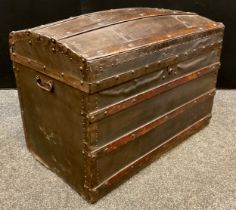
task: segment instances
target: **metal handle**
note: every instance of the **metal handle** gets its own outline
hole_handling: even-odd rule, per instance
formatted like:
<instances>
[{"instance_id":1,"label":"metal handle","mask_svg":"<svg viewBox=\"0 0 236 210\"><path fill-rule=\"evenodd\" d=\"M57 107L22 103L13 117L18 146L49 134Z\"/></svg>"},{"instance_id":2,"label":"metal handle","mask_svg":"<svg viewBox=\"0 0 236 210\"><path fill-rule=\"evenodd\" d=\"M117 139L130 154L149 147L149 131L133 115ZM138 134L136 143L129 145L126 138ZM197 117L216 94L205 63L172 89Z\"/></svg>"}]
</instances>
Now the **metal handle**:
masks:
<instances>
[{"instance_id":1,"label":"metal handle","mask_svg":"<svg viewBox=\"0 0 236 210\"><path fill-rule=\"evenodd\" d=\"M48 92L52 92L53 88L53 81L52 80L48 80L47 82L42 81L39 75L37 75L36 78L37 86L44 90Z\"/></svg>"}]
</instances>

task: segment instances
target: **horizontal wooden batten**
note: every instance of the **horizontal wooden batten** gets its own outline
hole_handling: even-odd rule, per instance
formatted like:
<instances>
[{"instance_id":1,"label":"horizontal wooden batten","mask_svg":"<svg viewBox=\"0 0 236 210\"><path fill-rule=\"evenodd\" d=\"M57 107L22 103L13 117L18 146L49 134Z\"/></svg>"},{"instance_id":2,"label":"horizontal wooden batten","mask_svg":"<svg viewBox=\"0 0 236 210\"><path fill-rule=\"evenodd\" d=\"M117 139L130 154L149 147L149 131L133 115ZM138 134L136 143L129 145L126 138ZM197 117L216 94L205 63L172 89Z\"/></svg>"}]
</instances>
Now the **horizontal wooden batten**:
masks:
<instances>
[{"instance_id":1,"label":"horizontal wooden batten","mask_svg":"<svg viewBox=\"0 0 236 210\"><path fill-rule=\"evenodd\" d=\"M100 81L90 82L85 81L81 78L75 78L70 76L66 74L61 75L61 72L57 72L56 70L45 65L33 59L27 58L15 52L11 52L11 59L15 62L20 64L31 68L41 73L49 76L52 78L62 82L70 86L85 92L92 94L111 87L136 78L159 70L176 64L187 60L195 56L215 50L220 50L221 46L222 40L220 40L215 43L196 49L191 50L184 53L169 57L165 59L161 60L156 63L152 63L148 65L136 69L132 69L124 73L119 74L114 77L110 77L106 79ZM79 72L79 65L78 70Z\"/></svg>"},{"instance_id":2,"label":"horizontal wooden batten","mask_svg":"<svg viewBox=\"0 0 236 210\"><path fill-rule=\"evenodd\" d=\"M208 73L215 71L217 71L220 66L219 62L213 64L197 70L181 77L153 88L147 91L143 92L139 94L134 97L129 98L113 105L104 108L91 113L87 116L89 120L90 123L93 123L104 118L112 115L128 108L143 101L151 98L157 95L181 85L198 78Z\"/></svg>"},{"instance_id":3,"label":"horizontal wooden batten","mask_svg":"<svg viewBox=\"0 0 236 210\"><path fill-rule=\"evenodd\" d=\"M211 89L211 90L191 100L171 111L146 124L145 125L138 128L133 131L128 133L117 139L99 148L92 151L87 155L94 158L99 158L112 152L117 150L120 147L132 141L145 134L164 123L173 118L179 115L194 105L202 102L208 98L213 96L215 93L215 89Z\"/></svg>"},{"instance_id":4,"label":"horizontal wooden batten","mask_svg":"<svg viewBox=\"0 0 236 210\"><path fill-rule=\"evenodd\" d=\"M94 196L95 197L101 196L104 192L104 194L111 189L112 185L114 187L119 184L120 184L122 180L126 177L132 176L131 175L152 162L153 161L159 157L164 153L173 147L174 147L190 136L198 131L208 124L211 117L211 114L209 114L204 117L191 125L177 134L166 141L160 145L159 145L153 149L149 152L145 154L138 159L126 166L110 177L97 186L93 188L88 189Z\"/></svg>"},{"instance_id":5,"label":"horizontal wooden batten","mask_svg":"<svg viewBox=\"0 0 236 210\"><path fill-rule=\"evenodd\" d=\"M123 83L136 78L159 70L167 67L172 66L178 63L183 62L189 59L200 55L201 54L209 52L216 50L220 51L222 43L222 40L219 41L211 44L197 49L192 49L191 51L187 51L177 55L173 55L167 58L158 61L141 67L142 68L131 69L128 71L123 73L117 74L114 76L104 79L90 83L90 91L91 93L95 93L112 87Z\"/></svg>"}]
</instances>

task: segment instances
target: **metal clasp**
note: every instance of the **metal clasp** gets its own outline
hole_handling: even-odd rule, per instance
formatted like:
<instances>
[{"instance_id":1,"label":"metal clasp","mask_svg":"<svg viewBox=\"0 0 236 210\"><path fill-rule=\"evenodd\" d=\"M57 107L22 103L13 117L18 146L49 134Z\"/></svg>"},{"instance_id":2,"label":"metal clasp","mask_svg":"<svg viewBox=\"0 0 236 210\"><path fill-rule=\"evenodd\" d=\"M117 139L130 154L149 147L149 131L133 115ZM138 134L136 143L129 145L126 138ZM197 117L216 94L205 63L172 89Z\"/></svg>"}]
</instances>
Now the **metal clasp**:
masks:
<instances>
[{"instance_id":1,"label":"metal clasp","mask_svg":"<svg viewBox=\"0 0 236 210\"><path fill-rule=\"evenodd\" d=\"M37 86L44 90L48 92L52 92L53 88L53 81L51 80L45 81L47 82L43 81L42 80L39 75L36 75L36 78Z\"/></svg>"}]
</instances>

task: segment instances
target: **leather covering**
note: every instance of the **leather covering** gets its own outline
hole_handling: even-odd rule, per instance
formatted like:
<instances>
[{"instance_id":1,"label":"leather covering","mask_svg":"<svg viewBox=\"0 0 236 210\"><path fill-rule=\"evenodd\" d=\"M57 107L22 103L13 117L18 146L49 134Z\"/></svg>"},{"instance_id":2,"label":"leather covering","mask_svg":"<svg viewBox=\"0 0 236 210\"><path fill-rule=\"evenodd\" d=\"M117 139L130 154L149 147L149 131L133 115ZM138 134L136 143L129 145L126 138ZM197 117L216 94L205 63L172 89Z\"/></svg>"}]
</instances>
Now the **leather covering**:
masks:
<instances>
[{"instance_id":1,"label":"leather covering","mask_svg":"<svg viewBox=\"0 0 236 210\"><path fill-rule=\"evenodd\" d=\"M224 29L223 24L217 23L193 13L151 8L133 8L104 11L80 16L23 31L10 33L10 48L14 71L16 77L27 145L34 157L61 177L86 199L90 202L95 202L101 197L162 154L208 124L210 120L221 53Z\"/></svg>"}]
</instances>

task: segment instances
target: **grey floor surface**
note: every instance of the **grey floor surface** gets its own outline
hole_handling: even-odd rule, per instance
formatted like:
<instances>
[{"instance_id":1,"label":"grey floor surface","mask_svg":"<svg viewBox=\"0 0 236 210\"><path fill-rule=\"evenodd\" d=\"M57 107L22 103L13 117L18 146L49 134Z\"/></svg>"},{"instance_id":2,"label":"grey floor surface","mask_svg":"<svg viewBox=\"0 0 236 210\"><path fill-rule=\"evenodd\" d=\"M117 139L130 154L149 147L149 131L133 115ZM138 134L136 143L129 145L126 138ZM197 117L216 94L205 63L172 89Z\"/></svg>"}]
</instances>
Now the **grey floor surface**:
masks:
<instances>
[{"instance_id":1,"label":"grey floor surface","mask_svg":"<svg viewBox=\"0 0 236 210\"><path fill-rule=\"evenodd\" d=\"M160 210L177 209L183 210L202 209L230 210L236 209L236 91L217 91L214 107L212 120L209 126L183 143L143 170L124 184L105 197L94 205L89 204L85 201L59 178L36 161L32 157L25 147L24 138L16 90L0 90L0 209L30 209L34 210L39 209L110 209L162 209Z\"/></svg>"}]
</instances>

